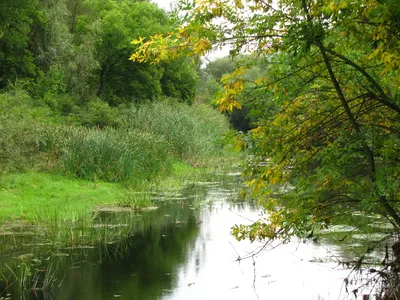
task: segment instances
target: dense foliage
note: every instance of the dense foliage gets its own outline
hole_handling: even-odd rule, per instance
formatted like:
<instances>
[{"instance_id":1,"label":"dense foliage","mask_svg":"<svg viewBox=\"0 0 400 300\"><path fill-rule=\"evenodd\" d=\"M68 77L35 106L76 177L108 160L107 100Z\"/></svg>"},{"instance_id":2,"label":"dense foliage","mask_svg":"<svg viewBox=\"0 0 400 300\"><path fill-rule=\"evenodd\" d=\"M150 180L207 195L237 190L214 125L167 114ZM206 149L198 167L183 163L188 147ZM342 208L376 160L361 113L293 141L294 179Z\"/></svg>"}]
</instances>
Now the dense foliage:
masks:
<instances>
[{"instance_id":1,"label":"dense foliage","mask_svg":"<svg viewBox=\"0 0 400 300\"><path fill-rule=\"evenodd\" d=\"M54 110L64 115L76 113L80 108L99 98L110 106L115 106L124 103L151 101L161 96L173 97L183 102L192 103L195 96L196 72L197 59L183 58L179 61L157 65L132 63L127 59L137 46L131 43L131 36L145 36L160 32L166 33L173 28L173 19L163 10L148 1L86 0L51 0L8 1L0 3L0 90L22 81L33 97L44 102Z\"/></svg>"},{"instance_id":2,"label":"dense foliage","mask_svg":"<svg viewBox=\"0 0 400 300\"><path fill-rule=\"evenodd\" d=\"M116 127L90 128L82 126L60 124L60 120L51 116L51 111L48 107L35 105L34 101L25 91L17 90L13 92L0 95L0 173L19 172L34 168L43 171L60 173L83 179L133 184L155 179L162 175L170 175L174 163L181 161L193 164L205 164L209 157L222 155L221 137L229 128L227 121L216 111L209 106L201 105L190 106L185 103L159 101L135 106L116 109L113 119ZM107 112L102 116L98 116L98 120L103 120L111 114Z\"/></svg>"},{"instance_id":3,"label":"dense foliage","mask_svg":"<svg viewBox=\"0 0 400 300\"><path fill-rule=\"evenodd\" d=\"M183 57L177 60L159 64L131 62L128 57L139 46L131 42L132 36L145 36L173 30L176 19L150 1L142 0L0 0L0 235L3 239L1 253L8 257L0 263L0 299L27 295L33 291L42 294L57 282L66 261L58 253L72 247L106 248L107 254L99 256L99 260L125 255L115 245L130 236L146 222L136 211L154 205L153 188L160 186L182 184L189 174L202 174L201 169L216 166L227 155L220 138L229 130L229 124L223 115L211 106L194 101L200 61L198 57ZM151 224L167 221L176 228L175 218L166 218L161 210L162 215L147 214ZM177 210L191 212L191 205L178 206ZM10 286L16 287L19 293L11 295ZM25 256L25 245L34 251ZM109 215L115 222L115 226L110 224ZM53 262L61 262L55 268ZM164 241L171 243L170 237ZM185 238L178 234L177 239Z\"/></svg>"}]
</instances>

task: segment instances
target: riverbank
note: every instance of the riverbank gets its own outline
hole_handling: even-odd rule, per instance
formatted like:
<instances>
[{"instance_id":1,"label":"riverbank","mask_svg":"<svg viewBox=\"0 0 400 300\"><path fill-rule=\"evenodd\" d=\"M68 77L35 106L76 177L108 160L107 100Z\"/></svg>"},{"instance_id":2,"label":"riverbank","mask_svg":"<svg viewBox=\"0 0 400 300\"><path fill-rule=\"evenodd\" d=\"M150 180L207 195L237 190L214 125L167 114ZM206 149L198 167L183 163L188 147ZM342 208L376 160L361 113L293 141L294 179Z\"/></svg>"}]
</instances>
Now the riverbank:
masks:
<instances>
[{"instance_id":1,"label":"riverbank","mask_svg":"<svg viewBox=\"0 0 400 300\"><path fill-rule=\"evenodd\" d=\"M146 196L140 197L134 196L139 193L144 195L156 185L170 185L174 181L181 182L189 174L201 173L200 169L214 167L232 155L221 141L221 137L229 130L229 124L225 117L211 107L204 105L189 105L171 100L157 101L136 106L122 106L112 109L114 120L113 126L99 126L89 120L105 119L111 111L96 111L82 119L72 115L64 116L51 111L45 104L37 102L21 88L0 95L0 223L17 221L31 223L46 223L50 220L77 219L92 212L94 207L105 205L129 206L135 209L151 205Z\"/></svg>"},{"instance_id":2,"label":"riverbank","mask_svg":"<svg viewBox=\"0 0 400 300\"><path fill-rule=\"evenodd\" d=\"M149 195L156 189L171 188L186 184L188 180L195 181L207 180L213 170L209 168L197 168L181 162L175 162L169 176L156 178L152 181L144 182L134 187L119 183L113 183L102 181L92 181L63 176L58 174L41 173L32 171L23 173L13 173L5 175L0 178L0 235L13 234L9 230L11 224L19 224L18 228L24 225L51 226L58 224L67 224L72 225L78 222L88 223L96 211L108 209L123 209L134 212L145 209L154 205Z\"/></svg>"},{"instance_id":3,"label":"riverbank","mask_svg":"<svg viewBox=\"0 0 400 300\"><path fill-rule=\"evenodd\" d=\"M262 209L252 202L240 202L241 177L236 173L218 171L205 173L202 178L189 176L186 184L179 185L173 180L167 183L168 187L161 187L151 192L151 198L159 208L145 212L109 211L98 212L92 217L90 227L79 224L68 229L76 241L83 237L91 237L94 242L96 236L108 234L109 240L101 240L85 246L75 243L67 246L40 242L41 236L16 236L12 238L20 243L20 247L7 255L2 254L3 262L11 266L15 276L6 268L0 269L3 274L8 274L8 283L17 282L6 289L12 299L72 299L109 299L113 298L166 299L198 299L218 297L222 299L267 298L272 296L282 299L291 299L298 294L303 299L345 299L349 295L345 290L344 279L352 273L349 266L338 264L338 260L343 256L343 245L331 234L317 242L295 239L278 247L279 241L269 244L264 241L238 241L229 233L235 224L249 224L260 217ZM362 281L356 281L347 287L349 291L361 285ZM264 254L254 255L262 246L266 246ZM368 286L360 290L360 294L369 292ZM347 227L331 229L341 233ZM18 291L17 283L28 288ZM285 289L289 285L293 289Z\"/></svg>"},{"instance_id":4,"label":"riverbank","mask_svg":"<svg viewBox=\"0 0 400 300\"><path fill-rule=\"evenodd\" d=\"M204 104L192 105L177 102L172 99L161 99L139 105L122 105L118 107L98 106L88 115L75 114L61 115L34 99L24 90L18 88L0 95L0 234L5 236L22 235L32 233L46 236L47 242L65 245L90 244L98 240L113 240L112 236L96 232L96 236L74 232L76 228L91 227L90 223L99 207L121 207L133 213L140 209L153 206L149 193L156 187L184 184L187 176L203 176L211 168L223 165L223 161L235 157L222 140L223 135L229 131L229 124L226 118L213 108ZM101 125L93 120L103 120L113 115L114 122Z\"/></svg>"},{"instance_id":5,"label":"riverbank","mask_svg":"<svg viewBox=\"0 0 400 300\"><path fill-rule=\"evenodd\" d=\"M180 214L191 215L204 204L203 185L196 182L208 182L216 179L222 172L223 164L215 169L193 167L181 162L174 164L174 170L168 177L164 177L134 190L120 183L92 182L58 175L33 172L6 175L2 177L0 193L0 206L5 208L2 212L0 230L0 254L2 263L0 265L0 286L5 283L5 287L14 286L13 293L24 294L34 292L42 293L58 285L66 269L73 265L75 260L80 264L88 258L80 256L79 252L93 249L90 255L94 261L112 260L122 255L128 249L125 241L147 226L158 226L164 224L177 224L187 218ZM170 202L177 210L173 215L170 211L168 218L159 208L159 204L163 207ZM196 197L176 194L183 186L189 186L191 193L195 193ZM66 262L69 266L65 267Z\"/></svg>"}]
</instances>

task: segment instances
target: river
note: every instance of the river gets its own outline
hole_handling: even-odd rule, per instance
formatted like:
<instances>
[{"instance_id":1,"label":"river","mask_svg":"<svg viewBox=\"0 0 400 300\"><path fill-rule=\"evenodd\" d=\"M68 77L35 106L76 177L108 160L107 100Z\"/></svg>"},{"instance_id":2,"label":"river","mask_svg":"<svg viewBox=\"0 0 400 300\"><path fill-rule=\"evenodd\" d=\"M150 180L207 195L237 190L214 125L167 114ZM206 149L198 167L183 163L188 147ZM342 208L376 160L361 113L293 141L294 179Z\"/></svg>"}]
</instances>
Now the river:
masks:
<instances>
[{"instance_id":1,"label":"river","mask_svg":"<svg viewBox=\"0 0 400 300\"><path fill-rule=\"evenodd\" d=\"M135 222L121 223L121 215L127 212L103 212L97 216L97 223L114 229L121 225L134 227L129 237L102 245L72 249L64 249L65 256L62 275L57 286L46 292L34 291L27 293L20 293L11 286L4 291L1 299L134 299L146 300L150 299L181 300L244 299L248 300L269 299L354 299L354 295L345 291L344 278L349 275L351 269L343 268L338 262L343 249L332 243L323 241L313 242L294 239L290 242L282 245L272 244L257 255L251 256L264 244L259 242L237 241L230 235L230 228L236 224L249 224L257 219L263 212L254 204L241 202L237 199L240 183L237 174L230 174L220 181L191 183L181 189L158 192L153 195L159 207L152 211L127 216Z\"/></svg>"}]
</instances>

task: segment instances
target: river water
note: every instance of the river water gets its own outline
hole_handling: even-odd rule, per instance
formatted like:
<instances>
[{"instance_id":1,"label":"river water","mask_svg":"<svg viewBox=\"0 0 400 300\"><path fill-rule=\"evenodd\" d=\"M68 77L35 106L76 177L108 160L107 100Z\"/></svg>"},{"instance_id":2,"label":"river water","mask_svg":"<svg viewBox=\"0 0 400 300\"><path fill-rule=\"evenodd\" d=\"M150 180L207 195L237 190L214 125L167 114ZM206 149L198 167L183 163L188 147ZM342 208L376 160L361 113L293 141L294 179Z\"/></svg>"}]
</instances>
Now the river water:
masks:
<instances>
[{"instance_id":1,"label":"river water","mask_svg":"<svg viewBox=\"0 0 400 300\"><path fill-rule=\"evenodd\" d=\"M350 269L343 269L336 258L342 254L341 247L328 242L303 242L298 240L276 247L270 245L258 255L252 256L263 244L258 242L236 241L230 234L230 228L236 224L249 224L262 214L261 209L250 203L237 202L237 197L240 185L237 175L232 173L227 180L212 182L197 182L176 190L159 192L153 196L158 203L158 209L129 217L137 220L125 225L135 227L129 237L101 246L102 250L96 249L69 249L68 259L59 286L45 293L39 291L21 295L10 287L7 291L9 299L138 299L142 300L153 299L178 300L247 299L354 299L354 295L345 293L344 278L350 274ZM108 224L114 219L121 220L118 212L104 212L98 216L99 224L107 220Z\"/></svg>"}]
</instances>

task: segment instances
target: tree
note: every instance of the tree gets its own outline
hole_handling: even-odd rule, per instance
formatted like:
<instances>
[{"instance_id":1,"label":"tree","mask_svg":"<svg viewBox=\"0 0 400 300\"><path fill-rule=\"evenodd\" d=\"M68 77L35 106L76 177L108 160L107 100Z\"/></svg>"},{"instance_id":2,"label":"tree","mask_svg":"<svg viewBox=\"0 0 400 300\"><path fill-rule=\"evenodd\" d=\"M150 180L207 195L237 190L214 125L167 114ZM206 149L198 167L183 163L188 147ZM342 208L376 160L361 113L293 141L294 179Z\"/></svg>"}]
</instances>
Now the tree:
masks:
<instances>
[{"instance_id":1,"label":"tree","mask_svg":"<svg viewBox=\"0 0 400 300\"><path fill-rule=\"evenodd\" d=\"M13 82L18 78L31 77L35 72L35 65L33 62L33 54L28 47L30 39L31 27L33 23L40 23L42 16L38 8L38 0L3 0L0 4L0 88L5 87L9 81Z\"/></svg>"},{"instance_id":2,"label":"tree","mask_svg":"<svg viewBox=\"0 0 400 300\"><path fill-rule=\"evenodd\" d=\"M241 107L239 95L245 91L254 93L250 104L258 119L257 127L252 132L251 150L255 156L246 173L250 192L257 197L268 213L267 218L247 227L238 225L233 232L238 238L263 239L289 238L294 235L304 235L316 228L344 220L353 220L355 211L365 214L378 213L387 219L397 230L400 226L399 171L400 138L399 117L400 110L399 87L400 2L394 0L368 1L358 0L350 1L294 0L266 1L260 0L248 1L181 1L181 24L174 32L134 40L140 47L130 58L136 62L156 62L184 55L202 54L210 50L212 45L231 44L233 54L248 50L257 52L264 61L266 74L254 80L245 80L246 67L241 67L222 78L225 91L217 101L221 109L228 110Z\"/></svg>"},{"instance_id":3,"label":"tree","mask_svg":"<svg viewBox=\"0 0 400 300\"><path fill-rule=\"evenodd\" d=\"M163 67L164 71L161 79L161 83L162 91L165 96L170 97L181 100L183 102L192 103L195 97L196 92L195 88L198 80L198 75L195 66L198 64L197 59L192 60L184 57L172 62L165 63Z\"/></svg>"},{"instance_id":4,"label":"tree","mask_svg":"<svg viewBox=\"0 0 400 300\"><path fill-rule=\"evenodd\" d=\"M194 72L194 65L189 58L182 58L181 62L167 63L162 65L144 64L134 64L128 60L130 53L135 50L136 45L130 43L132 36L145 36L160 32L165 33L172 29L172 23L166 12L148 1L86 0L83 4L86 9L85 13L77 18L75 29L78 43L86 44L87 37L91 37L94 48L92 52L98 63L98 67L94 70L91 84L95 95L103 99L111 105L117 105L125 101L136 101L151 100L160 96L164 95L187 99L194 97L193 92L196 79Z\"/></svg>"}]
</instances>

